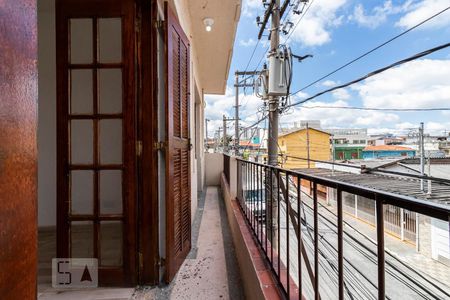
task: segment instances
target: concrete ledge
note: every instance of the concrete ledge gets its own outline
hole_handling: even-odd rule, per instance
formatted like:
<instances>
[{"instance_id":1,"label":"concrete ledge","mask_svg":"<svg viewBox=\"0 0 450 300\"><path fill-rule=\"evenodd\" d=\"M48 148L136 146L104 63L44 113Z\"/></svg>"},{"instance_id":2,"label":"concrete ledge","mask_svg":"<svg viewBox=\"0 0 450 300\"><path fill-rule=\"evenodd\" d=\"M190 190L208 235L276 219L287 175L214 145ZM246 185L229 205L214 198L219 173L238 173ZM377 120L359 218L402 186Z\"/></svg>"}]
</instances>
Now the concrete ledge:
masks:
<instances>
[{"instance_id":1,"label":"concrete ledge","mask_svg":"<svg viewBox=\"0 0 450 300\"><path fill-rule=\"evenodd\" d=\"M226 208L228 220L236 252L238 262L244 287L244 291L247 299L283 299L276 280L273 276L272 272L265 259L247 224L236 199L231 196L229 185L223 173L221 176L221 186Z\"/></svg>"}]
</instances>

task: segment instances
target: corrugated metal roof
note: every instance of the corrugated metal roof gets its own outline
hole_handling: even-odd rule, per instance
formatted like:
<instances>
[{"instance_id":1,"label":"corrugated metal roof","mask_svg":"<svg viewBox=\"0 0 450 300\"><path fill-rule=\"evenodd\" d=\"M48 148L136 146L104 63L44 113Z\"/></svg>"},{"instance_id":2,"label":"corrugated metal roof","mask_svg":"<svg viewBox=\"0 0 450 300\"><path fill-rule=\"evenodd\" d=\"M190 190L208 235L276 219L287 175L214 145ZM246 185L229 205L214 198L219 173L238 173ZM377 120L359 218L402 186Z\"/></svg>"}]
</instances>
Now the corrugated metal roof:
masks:
<instances>
[{"instance_id":1,"label":"corrugated metal roof","mask_svg":"<svg viewBox=\"0 0 450 300\"><path fill-rule=\"evenodd\" d=\"M298 171L309 174L322 177L349 183L360 186L379 190L412 197L419 199L442 204L450 205L450 185L444 184L445 183L432 182L432 194L423 193L420 189L420 180L418 179L369 173L361 174L357 174L339 171L333 171L328 169L314 168L310 169L297 169ZM425 181L425 187L427 187L427 181Z\"/></svg>"},{"instance_id":2,"label":"corrugated metal roof","mask_svg":"<svg viewBox=\"0 0 450 300\"><path fill-rule=\"evenodd\" d=\"M414 149L407 147L395 145L379 145L377 146L368 146L362 151L415 151Z\"/></svg>"}]
</instances>

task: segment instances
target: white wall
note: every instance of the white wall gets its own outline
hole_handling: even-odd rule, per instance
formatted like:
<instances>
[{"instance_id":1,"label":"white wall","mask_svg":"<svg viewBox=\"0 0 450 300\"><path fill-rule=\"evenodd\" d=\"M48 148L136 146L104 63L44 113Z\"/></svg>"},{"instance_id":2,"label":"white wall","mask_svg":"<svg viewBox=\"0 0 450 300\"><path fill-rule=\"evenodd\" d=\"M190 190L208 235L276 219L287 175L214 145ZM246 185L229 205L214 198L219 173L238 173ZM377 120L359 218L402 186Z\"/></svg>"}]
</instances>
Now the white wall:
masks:
<instances>
[{"instance_id":1,"label":"white wall","mask_svg":"<svg viewBox=\"0 0 450 300\"><path fill-rule=\"evenodd\" d=\"M450 260L450 241L449 228L449 224L450 223L433 218L431 220L431 234L432 254L432 258L438 260L442 260L442 258Z\"/></svg>"},{"instance_id":2,"label":"white wall","mask_svg":"<svg viewBox=\"0 0 450 300\"><path fill-rule=\"evenodd\" d=\"M56 80L55 19L54 0L38 0L38 61L39 81L38 124L38 226L56 226Z\"/></svg>"},{"instance_id":3,"label":"white wall","mask_svg":"<svg viewBox=\"0 0 450 300\"><path fill-rule=\"evenodd\" d=\"M216 186L220 185L220 181L221 175L223 171L223 164L224 162L222 153L206 153L205 156L205 182L206 186Z\"/></svg>"}]
</instances>

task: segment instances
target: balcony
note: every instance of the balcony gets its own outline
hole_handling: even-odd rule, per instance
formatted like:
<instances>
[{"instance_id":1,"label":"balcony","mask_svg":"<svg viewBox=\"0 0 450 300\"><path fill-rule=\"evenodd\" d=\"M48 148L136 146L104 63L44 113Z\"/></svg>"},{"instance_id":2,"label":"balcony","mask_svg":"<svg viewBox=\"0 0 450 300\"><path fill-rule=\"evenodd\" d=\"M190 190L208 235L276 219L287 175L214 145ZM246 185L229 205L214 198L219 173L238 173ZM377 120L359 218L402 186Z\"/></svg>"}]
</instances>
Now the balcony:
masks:
<instances>
[{"instance_id":1,"label":"balcony","mask_svg":"<svg viewBox=\"0 0 450 300\"><path fill-rule=\"evenodd\" d=\"M199 198L199 203L192 227L192 249L177 275L170 285L161 287L121 288L103 288L83 290L59 291L52 289L49 283L40 283L38 297L40 300L55 299L131 299L139 300L150 299L244 299L241 278L225 210L224 202L218 186L209 186ZM46 257L52 257L54 250L51 243L53 237L49 236L45 239L41 239L41 243L45 243L47 247L43 247L40 256L40 264L50 260ZM51 266L47 266L48 274L50 274Z\"/></svg>"},{"instance_id":2,"label":"balcony","mask_svg":"<svg viewBox=\"0 0 450 300\"><path fill-rule=\"evenodd\" d=\"M274 280L277 290L283 298L297 299L301 297L308 299L385 299L442 299L450 297L450 265L448 259L448 234L450 210L446 193L449 189L448 183L433 183L433 196L419 191L419 179L392 177L370 174L370 178L344 172L326 173L311 169L292 171L235 158L224 155L222 186L228 211L242 215L257 245L258 253L269 267L270 275ZM447 246L441 249L432 241L443 232L445 236L439 241ZM242 275L244 287L252 275ZM262 291L267 286L257 273ZM247 264L239 254L238 257L240 266ZM246 249L250 256L255 256L254 249ZM236 248L242 248L235 243L240 239L233 236ZM408 186L410 191L404 192L400 189ZM374 181L381 178L385 181Z\"/></svg>"}]
</instances>

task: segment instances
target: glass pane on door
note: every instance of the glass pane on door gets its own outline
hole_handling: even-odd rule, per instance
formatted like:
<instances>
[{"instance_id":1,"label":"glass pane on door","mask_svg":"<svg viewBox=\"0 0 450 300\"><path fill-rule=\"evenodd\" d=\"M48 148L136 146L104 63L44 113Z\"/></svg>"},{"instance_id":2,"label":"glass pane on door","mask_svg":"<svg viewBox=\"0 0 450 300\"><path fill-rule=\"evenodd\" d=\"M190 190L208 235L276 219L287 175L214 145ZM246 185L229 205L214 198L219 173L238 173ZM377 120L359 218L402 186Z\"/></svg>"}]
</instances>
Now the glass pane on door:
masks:
<instances>
[{"instance_id":1,"label":"glass pane on door","mask_svg":"<svg viewBox=\"0 0 450 300\"><path fill-rule=\"evenodd\" d=\"M98 72L99 99L99 112L102 114L115 114L122 113L122 101L123 97L122 88L122 69L99 69Z\"/></svg>"},{"instance_id":2,"label":"glass pane on door","mask_svg":"<svg viewBox=\"0 0 450 300\"><path fill-rule=\"evenodd\" d=\"M93 214L93 210L94 182L94 172L89 170L77 170L71 171L70 180L70 208L71 214Z\"/></svg>"},{"instance_id":3,"label":"glass pane on door","mask_svg":"<svg viewBox=\"0 0 450 300\"><path fill-rule=\"evenodd\" d=\"M100 172L100 215L111 214L122 214L122 170L105 170Z\"/></svg>"},{"instance_id":4,"label":"glass pane on door","mask_svg":"<svg viewBox=\"0 0 450 300\"><path fill-rule=\"evenodd\" d=\"M106 119L104 120L100 120L99 125L99 132L100 164L122 164L122 119Z\"/></svg>"},{"instance_id":5,"label":"glass pane on door","mask_svg":"<svg viewBox=\"0 0 450 300\"><path fill-rule=\"evenodd\" d=\"M98 20L99 36L99 63L120 63L122 60L122 23L120 18L101 18Z\"/></svg>"},{"instance_id":6,"label":"glass pane on door","mask_svg":"<svg viewBox=\"0 0 450 300\"><path fill-rule=\"evenodd\" d=\"M100 225L100 266L122 266L122 246L123 242L122 223L121 221L103 221Z\"/></svg>"},{"instance_id":7,"label":"glass pane on door","mask_svg":"<svg viewBox=\"0 0 450 300\"><path fill-rule=\"evenodd\" d=\"M73 164L92 164L93 162L94 131L93 124L93 120L72 120L70 123L70 142L71 158L70 162Z\"/></svg>"},{"instance_id":8,"label":"glass pane on door","mask_svg":"<svg viewBox=\"0 0 450 300\"><path fill-rule=\"evenodd\" d=\"M70 63L75 64L84 64L93 62L93 23L92 19L70 19L69 25L70 27L69 50L70 48Z\"/></svg>"},{"instance_id":9,"label":"glass pane on door","mask_svg":"<svg viewBox=\"0 0 450 300\"><path fill-rule=\"evenodd\" d=\"M71 258L94 258L94 223L91 221L72 221L71 224L71 230L70 234L71 238Z\"/></svg>"},{"instance_id":10,"label":"glass pane on door","mask_svg":"<svg viewBox=\"0 0 450 300\"><path fill-rule=\"evenodd\" d=\"M70 71L70 111L71 114L93 114L93 73L92 69L84 70L86 69L75 69Z\"/></svg>"}]
</instances>

